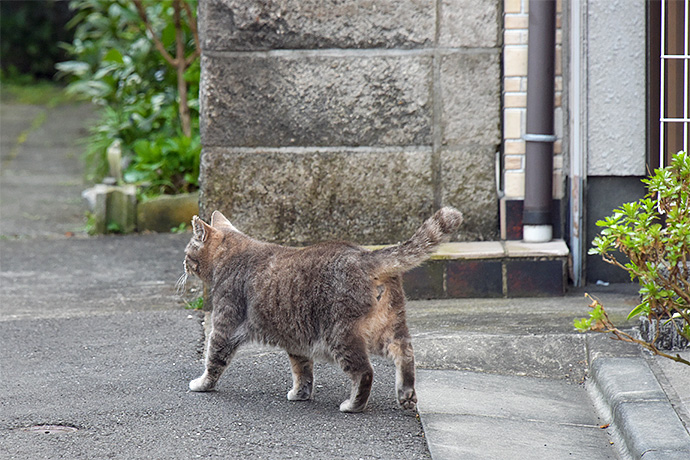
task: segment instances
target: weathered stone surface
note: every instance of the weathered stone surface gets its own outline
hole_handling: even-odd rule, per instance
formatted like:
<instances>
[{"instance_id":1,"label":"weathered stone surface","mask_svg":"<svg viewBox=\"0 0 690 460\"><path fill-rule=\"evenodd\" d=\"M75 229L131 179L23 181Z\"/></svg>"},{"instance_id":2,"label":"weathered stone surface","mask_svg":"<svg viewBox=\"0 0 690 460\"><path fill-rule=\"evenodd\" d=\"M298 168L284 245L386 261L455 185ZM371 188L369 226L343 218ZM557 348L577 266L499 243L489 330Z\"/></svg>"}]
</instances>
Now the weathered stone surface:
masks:
<instances>
[{"instance_id":1,"label":"weathered stone surface","mask_svg":"<svg viewBox=\"0 0 690 460\"><path fill-rule=\"evenodd\" d=\"M199 13L202 50L243 50L341 48L417 48L433 44L435 28L436 6L434 0L359 0L353 1L331 0L256 0L248 2L244 0L206 0L199 3Z\"/></svg>"},{"instance_id":2,"label":"weathered stone surface","mask_svg":"<svg viewBox=\"0 0 690 460\"><path fill-rule=\"evenodd\" d=\"M331 149L235 149L206 147L202 154L201 177L201 215L206 218L215 210L220 210L242 231L256 238L292 244L303 244L332 239L345 239L364 244L390 243L409 238L417 227L433 213L433 189L431 181L431 148Z\"/></svg>"},{"instance_id":3,"label":"weathered stone surface","mask_svg":"<svg viewBox=\"0 0 690 460\"><path fill-rule=\"evenodd\" d=\"M485 52L455 53L443 55L441 59L440 79L443 109L442 116L443 143L449 145L468 143L490 145L497 145L501 141L500 118L501 75L499 54L492 49Z\"/></svg>"},{"instance_id":4,"label":"weathered stone surface","mask_svg":"<svg viewBox=\"0 0 690 460\"><path fill-rule=\"evenodd\" d=\"M137 207L137 227L139 232L144 231L167 232L183 223L189 224L193 216L199 213L199 208L198 203L199 197L199 193L190 193L171 196L161 196L139 203Z\"/></svg>"},{"instance_id":5,"label":"weathered stone surface","mask_svg":"<svg viewBox=\"0 0 690 460\"><path fill-rule=\"evenodd\" d=\"M93 231L98 234L101 234L116 230L120 232L127 233L135 230L137 217L137 206L136 187L133 185L111 186L103 184L96 184L95 186L82 192L82 197L87 201L93 217Z\"/></svg>"},{"instance_id":6,"label":"weathered stone surface","mask_svg":"<svg viewBox=\"0 0 690 460\"><path fill-rule=\"evenodd\" d=\"M202 117L202 141L204 146L332 146L431 145L432 114L431 91L431 57L418 55L357 55L338 52L334 54L291 54L272 56L207 55L202 60L203 77L201 98L204 102Z\"/></svg>"},{"instance_id":7,"label":"weathered stone surface","mask_svg":"<svg viewBox=\"0 0 690 460\"><path fill-rule=\"evenodd\" d=\"M227 213L248 233L267 240L299 244L334 238L345 238L368 244L391 243L406 238L441 203L459 207L467 219L459 235L461 240L498 238L494 154L501 140L500 0L393 0L351 2L306 0L209 0L200 5L200 29L202 36L201 128L203 145L201 211L207 216L215 208Z\"/></svg>"},{"instance_id":8,"label":"weathered stone surface","mask_svg":"<svg viewBox=\"0 0 690 460\"><path fill-rule=\"evenodd\" d=\"M440 27L439 46L444 47L495 47L500 45L501 28L499 24L501 17L500 10L501 0L441 0L440 5Z\"/></svg>"},{"instance_id":9,"label":"weathered stone surface","mask_svg":"<svg viewBox=\"0 0 690 460\"><path fill-rule=\"evenodd\" d=\"M498 239L498 200L496 196L495 171L495 149L491 146L472 146L445 148L441 150L441 162L442 200L443 204L456 207L464 213L464 222L457 237L458 241L489 240Z\"/></svg>"}]
</instances>

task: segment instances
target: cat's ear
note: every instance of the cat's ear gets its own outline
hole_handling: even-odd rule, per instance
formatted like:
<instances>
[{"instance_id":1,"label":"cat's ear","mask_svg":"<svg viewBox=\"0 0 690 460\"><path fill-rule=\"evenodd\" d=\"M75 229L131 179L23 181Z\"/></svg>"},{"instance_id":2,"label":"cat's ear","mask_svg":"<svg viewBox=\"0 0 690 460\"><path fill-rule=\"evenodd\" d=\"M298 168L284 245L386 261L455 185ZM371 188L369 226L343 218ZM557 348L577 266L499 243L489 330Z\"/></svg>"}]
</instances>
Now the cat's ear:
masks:
<instances>
[{"instance_id":1,"label":"cat's ear","mask_svg":"<svg viewBox=\"0 0 690 460\"><path fill-rule=\"evenodd\" d=\"M202 220L197 216L195 215L192 220L193 237L204 243L210 234L211 227Z\"/></svg>"},{"instance_id":2,"label":"cat's ear","mask_svg":"<svg viewBox=\"0 0 690 460\"><path fill-rule=\"evenodd\" d=\"M224 227L229 229L235 232L239 232L225 216L221 212L217 210L213 212L211 219L211 226L215 228L220 228Z\"/></svg>"}]
</instances>

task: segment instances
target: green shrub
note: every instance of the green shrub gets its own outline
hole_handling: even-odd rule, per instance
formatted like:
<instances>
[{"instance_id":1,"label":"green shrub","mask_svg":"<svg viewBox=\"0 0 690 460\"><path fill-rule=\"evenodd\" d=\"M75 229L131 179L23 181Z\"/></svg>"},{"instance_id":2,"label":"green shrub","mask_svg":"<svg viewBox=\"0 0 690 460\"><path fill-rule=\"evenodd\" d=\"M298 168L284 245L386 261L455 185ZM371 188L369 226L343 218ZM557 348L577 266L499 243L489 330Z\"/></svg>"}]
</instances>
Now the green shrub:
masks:
<instances>
[{"instance_id":1,"label":"green shrub","mask_svg":"<svg viewBox=\"0 0 690 460\"><path fill-rule=\"evenodd\" d=\"M57 42L72 40L71 31L64 27L70 19L70 12L65 2L42 0L16 1L0 1L0 63L5 77L14 80L25 77L31 79L51 79L55 73L55 63L63 60L67 57Z\"/></svg>"},{"instance_id":2,"label":"green shrub","mask_svg":"<svg viewBox=\"0 0 690 460\"><path fill-rule=\"evenodd\" d=\"M613 211L613 215L597 222L602 231L594 240L589 253L601 255L605 261L626 270L633 281L637 279L640 285L641 302L630 312L628 319L642 314L657 324L671 321L679 334L690 341L690 153L680 152L673 157L670 166L656 170L652 176L643 180L649 191L645 197L637 202L627 203ZM639 340L619 331L609 320L603 307L595 300L590 317L576 321L575 326L581 330L595 330L612 333L619 339L639 343L655 353L670 357L659 351L655 345L656 337L650 341ZM618 250L630 260L621 263L613 254L614 250ZM686 364L690 363L677 357Z\"/></svg>"},{"instance_id":3,"label":"green shrub","mask_svg":"<svg viewBox=\"0 0 690 460\"><path fill-rule=\"evenodd\" d=\"M156 39L168 54L168 58L176 52L176 32L175 7L180 5L177 0L149 1L142 5L146 23L137 10L136 2L125 0L77 0L70 3L76 14L70 25L74 28L74 41L65 47L75 59L57 64L61 75L70 79L67 91L91 100L101 108L98 122L91 127L85 154L87 178L92 181L100 181L108 172L106 151L114 141L119 140L121 145L126 182L148 185L145 194L190 192L197 188L199 146L198 127L198 93L200 72L196 49L194 17L179 22L186 59L183 85L187 95L183 102L180 98L180 84L177 79L177 70L157 48ZM185 130L180 118L181 109L187 110L190 126ZM186 11L196 11L196 5L192 3Z\"/></svg>"}]
</instances>

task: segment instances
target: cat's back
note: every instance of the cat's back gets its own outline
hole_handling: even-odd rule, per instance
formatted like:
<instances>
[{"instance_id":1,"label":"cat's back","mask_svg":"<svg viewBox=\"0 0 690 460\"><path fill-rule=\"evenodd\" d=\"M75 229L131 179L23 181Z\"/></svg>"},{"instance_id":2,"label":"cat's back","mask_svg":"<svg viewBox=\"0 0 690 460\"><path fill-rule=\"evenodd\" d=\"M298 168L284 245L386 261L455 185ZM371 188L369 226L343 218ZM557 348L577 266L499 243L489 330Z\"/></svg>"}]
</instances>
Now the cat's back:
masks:
<instances>
[{"instance_id":1,"label":"cat's back","mask_svg":"<svg viewBox=\"0 0 690 460\"><path fill-rule=\"evenodd\" d=\"M271 251L264 269L272 276L281 276L289 278L293 278L298 275L304 276L310 274L323 281L325 275L333 276L346 271L359 271L358 267L363 269L366 264L364 255L370 251L348 242L332 241L312 245L303 248L283 247L277 250Z\"/></svg>"},{"instance_id":2,"label":"cat's back","mask_svg":"<svg viewBox=\"0 0 690 460\"><path fill-rule=\"evenodd\" d=\"M351 243L335 241L316 244L302 248L288 248L274 249L266 259L256 274L254 285L258 294L276 299L294 299L295 302L317 304L324 301L331 302L340 297L350 297L369 290L371 283L366 255L369 251Z\"/></svg>"}]
</instances>

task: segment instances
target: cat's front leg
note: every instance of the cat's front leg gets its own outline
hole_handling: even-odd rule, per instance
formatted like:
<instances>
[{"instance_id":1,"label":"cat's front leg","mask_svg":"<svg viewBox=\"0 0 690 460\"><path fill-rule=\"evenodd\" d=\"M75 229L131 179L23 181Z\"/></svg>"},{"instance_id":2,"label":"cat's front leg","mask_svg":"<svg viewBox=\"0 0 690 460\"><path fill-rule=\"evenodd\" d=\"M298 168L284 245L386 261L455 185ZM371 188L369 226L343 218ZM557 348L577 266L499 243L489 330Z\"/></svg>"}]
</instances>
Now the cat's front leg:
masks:
<instances>
[{"instance_id":1,"label":"cat's front leg","mask_svg":"<svg viewBox=\"0 0 690 460\"><path fill-rule=\"evenodd\" d=\"M305 357L289 354L293 380L293 388L288 392L287 397L288 400L295 401L310 400L312 398L313 384L313 361L310 359Z\"/></svg>"},{"instance_id":2,"label":"cat's front leg","mask_svg":"<svg viewBox=\"0 0 690 460\"><path fill-rule=\"evenodd\" d=\"M220 377L229 364L237 349L241 342L236 335L228 336L220 332L214 327L210 334L206 351L205 364L205 372L198 378L189 382L189 390L197 392L204 392L213 390Z\"/></svg>"}]
</instances>

